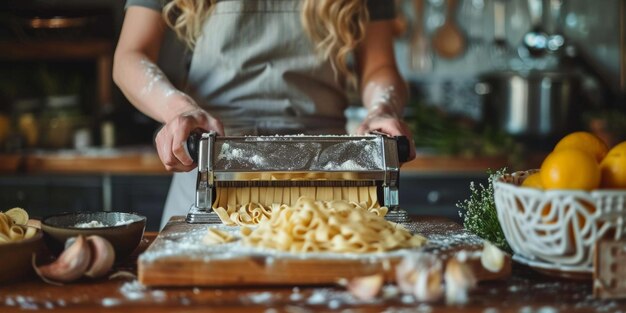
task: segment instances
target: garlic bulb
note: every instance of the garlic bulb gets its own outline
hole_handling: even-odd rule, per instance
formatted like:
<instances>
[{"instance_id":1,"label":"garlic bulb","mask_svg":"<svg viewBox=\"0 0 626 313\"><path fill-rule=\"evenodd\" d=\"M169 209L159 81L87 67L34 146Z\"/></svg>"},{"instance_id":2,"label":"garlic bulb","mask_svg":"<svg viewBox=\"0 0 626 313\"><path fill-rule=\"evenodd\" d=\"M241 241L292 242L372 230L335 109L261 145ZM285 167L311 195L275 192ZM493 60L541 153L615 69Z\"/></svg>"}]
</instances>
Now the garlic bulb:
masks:
<instances>
[{"instance_id":1,"label":"garlic bulb","mask_svg":"<svg viewBox=\"0 0 626 313\"><path fill-rule=\"evenodd\" d=\"M468 300L468 291L476 286L477 281L472 271L466 264L459 261L455 258L451 258L447 263L444 276L445 282L445 286L446 304L465 304Z\"/></svg>"},{"instance_id":2,"label":"garlic bulb","mask_svg":"<svg viewBox=\"0 0 626 313\"><path fill-rule=\"evenodd\" d=\"M415 296L416 300L430 302L439 300L443 294L442 285L442 266L441 262L436 256L426 254L416 253L405 257L396 268L396 281L401 291L405 294L411 294Z\"/></svg>"},{"instance_id":3,"label":"garlic bulb","mask_svg":"<svg viewBox=\"0 0 626 313\"><path fill-rule=\"evenodd\" d=\"M384 282L384 277L380 274L376 274L370 276L360 277L350 280L347 286L348 291L357 298L364 301L370 300L377 296L381 289Z\"/></svg>"},{"instance_id":4,"label":"garlic bulb","mask_svg":"<svg viewBox=\"0 0 626 313\"><path fill-rule=\"evenodd\" d=\"M499 248L485 240L481 257L481 263L484 268L491 272L496 273L502 270L504 265L505 257L505 253L499 249Z\"/></svg>"},{"instance_id":5,"label":"garlic bulb","mask_svg":"<svg viewBox=\"0 0 626 313\"><path fill-rule=\"evenodd\" d=\"M440 300L443 294L443 287L442 266L440 262L436 262L429 267L425 267L418 271L413 293L417 301L424 302L434 302Z\"/></svg>"},{"instance_id":6,"label":"garlic bulb","mask_svg":"<svg viewBox=\"0 0 626 313\"><path fill-rule=\"evenodd\" d=\"M416 255L410 254L412 255L405 256L402 260L396 267L396 272L395 270L396 278L396 282L401 292L405 294L413 294L413 287L417 278L416 264L417 262Z\"/></svg>"}]
</instances>

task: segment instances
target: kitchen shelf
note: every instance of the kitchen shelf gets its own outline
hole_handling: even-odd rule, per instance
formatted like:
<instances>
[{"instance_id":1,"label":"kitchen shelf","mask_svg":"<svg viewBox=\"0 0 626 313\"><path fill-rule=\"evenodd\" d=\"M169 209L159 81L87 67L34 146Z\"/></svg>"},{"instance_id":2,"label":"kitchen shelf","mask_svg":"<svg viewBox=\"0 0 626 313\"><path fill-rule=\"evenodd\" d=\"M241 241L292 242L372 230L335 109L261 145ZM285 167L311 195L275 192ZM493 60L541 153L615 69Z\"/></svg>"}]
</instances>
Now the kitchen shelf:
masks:
<instances>
[{"instance_id":1,"label":"kitchen shelf","mask_svg":"<svg viewBox=\"0 0 626 313\"><path fill-rule=\"evenodd\" d=\"M92 59L96 61L97 79L97 97L99 105L103 107L111 105L112 101L112 67L113 45L110 40L98 39L90 39L86 40L67 41L57 40L31 41L0 41L0 60L14 60L21 61L44 60L87 60Z\"/></svg>"},{"instance_id":2,"label":"kitchen shelf","mask_svg":"<svg viewBox=\"0 0 626 313\"><path fill-rule=\"evenodd\" d=\"M155 152L141 150L141 151L106 149L99 154L92 151L89 153L84 153L71 151L48 153L30 153L22 155L6 154L0 156L0 172L7 173L16 173L20 172L41 174L46 173L75 174L168 174Z\"/></svg>"},{"instance_id":3,"label":"kitchen shelf","mask_svg":"<svg viewBox=\"0 0 626 313\"><path fill-rule=\"evenodd\" d=\"M0 41L0 59L21 60L46 59L87 59L103 57L112 55L112 43L107 40L85 40L83 41L27 41L23 42L7 41Z\"/></svg>"},{"instance_id":4,"label":"kitchen shelf","mask_svg":"<svg viewBox=\"0 0 626 313\"><path fill-rule=\"evenodd\" d=\"M473 173L477 172L484 173L489 169L495 170L508 166L508 159L504 157L456 157L432 155L418 155L415 159L402 165L401 170L405 172L438 173L457 173L462 172Z\"/></svg>"}]
</instances>

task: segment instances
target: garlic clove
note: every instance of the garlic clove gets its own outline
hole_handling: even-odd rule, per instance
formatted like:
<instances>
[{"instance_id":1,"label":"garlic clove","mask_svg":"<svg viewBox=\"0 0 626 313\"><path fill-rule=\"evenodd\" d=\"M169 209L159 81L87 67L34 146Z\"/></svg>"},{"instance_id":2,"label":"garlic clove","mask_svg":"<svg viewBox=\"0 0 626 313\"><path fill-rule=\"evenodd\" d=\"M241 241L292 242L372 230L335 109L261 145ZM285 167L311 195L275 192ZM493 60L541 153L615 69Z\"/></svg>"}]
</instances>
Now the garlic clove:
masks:
<instances>
[{"instance_id":1,"label":"garlic clove","mask_svg":"<svg viewBox=\"0 0 626 313\"><path fill-rule=\"evenodd\" d=\"M484 242L483 250L481 256L481 263L484 268L491 272L496 273L501 271L504 265L505 261L505 253L499 249L499 248L487 241Z\"/></svg>"},{"instance_id":2,"label":"garlic clove","mask_svg":"<svg viewBox=\"0 0 626 313\"><path fill-rule=\"evenodd\" d=\"M410 255L403 258L401 262L397 265L395 273L396 273L396 282L400 290L404 294L411 294L413 291L413 287L417 278L416 263L417 262L414 256Z\"/></svg>"},{"instance_id":3,"label":"garlic clove","mask_svg":"<svg viewBox=\"0 0 626 313\"><path fill-rule=\"evenodd\" d=\"M87 241L91 250L91 261L87 270L85 276L93 278L101 277L107 274L113 266L115 259L115 250L109 241L102 237L95 235L87 237Z\"/></svg>"},{"instance_id":4,"label":"garlic clove","mask_svg":"<svg viewBox=\"0 0 626 313\"><path fill-rule=\"evenodd\" d=\"M476 286L477 281L472 271L467 264L459 261L455 258L451 258L446 265L446 269L444 274L446 302L448 304L465 304L468 300L468 291Z\"/></svg>"},{"instance_id":5,"label":"garlic clove","mask_svg":"<svg viewBox=\"0 0 626 313\"><path fill-rule=\"evenodd\" d=\"M61 254L53 263L35 268L36 273L47 282L71 282L81 277L85 272L89 266L91 257L91 251L86 239L83 236L79 235L75 241L66 249Z\"/></svg>"},{"instance_id":6,"label":"garlic clove","mask_svg":"<svg viewBox=\"0 0 626 313\"><path fill-rule=\"evenodd\" d=\"M41 221L36 219L29 219L26 224L28 226L34 227L40 229L41 229Z\"/></svg>"},{"instance_id":7,"label":"garlic clove","mask_svg":"<svg viewBox=\"0 0 626 313\"><path fill-rule=\"evenodd\" d=\"M370 300L374 298L381 292L382 286L384 282L384 278L382 274L377 274L369 276L355 278L349 281L347 285L347 289L352 295L361 300L366 301Z\"/></svg>"},{"instance_id":8,"label":"garlic clove","mask_svg":"<svg viewBox=\"0 0 626 313\"><path fill-rule=\"evenodd\" d=\"M37 232L37 228L31 226L27 226L26 229L24 236L24 239L28 239L31 238L35 236Z\"/></svg>"},{"instance_id":9,"label":"garlic clove","mask_svg":"<svg viewBox=\"0 0 626 313\"><path fill-rule=\"evenodd\" d=\"M440 260L433 255L418 253L414 253L403 258L396 268L396 281L402 293L407 294L415 294L415 288L418 278L422 272L428 272L433 270L437 270L441 271L442 266Z\"/></svg>"},{"instance_id":10,"label":"garlic clove","mask_svg":"<svg viewBox=\"0 0 626 313\"><path fill-rule=\"evenodd\" d=\"M64 249L67 249L74 244L78 237L70 237L68 238L67 238L64 245Z\"/></svg>"},{"instance_id":11,"label":"garlic clove","mask_svg":"<svg viewBox=\"0 0 626 313\"><path fill-rule=\"evenodd\" d=\"M413 294L417 301L424 302L437 302L443 295L443 280L442 267L440 262L436 262L429 267L431 268L425 268L418 272L416 281L414 287Z\"/></svg>"}]
</instances>

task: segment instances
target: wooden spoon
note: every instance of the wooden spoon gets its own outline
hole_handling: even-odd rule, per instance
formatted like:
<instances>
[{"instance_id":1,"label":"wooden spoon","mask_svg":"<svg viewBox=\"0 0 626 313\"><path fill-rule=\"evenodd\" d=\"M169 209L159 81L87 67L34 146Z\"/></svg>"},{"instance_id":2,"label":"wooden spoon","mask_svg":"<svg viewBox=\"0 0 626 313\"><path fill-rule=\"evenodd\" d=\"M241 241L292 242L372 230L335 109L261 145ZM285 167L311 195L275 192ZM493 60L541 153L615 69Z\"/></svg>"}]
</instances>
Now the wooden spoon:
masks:
<instances>
[{"instance_id":1,"label":"wooden spoon","mask_svg":"<svg viewBox=\"0 0 626 313\"><path fill-rule=\"evenodd\" d=\"M415 12L416 20L410 42L410 62L411 68L419 72L429 72L432 68L432 63L430 43L427 35L423 27L424 21L424 0L414 0L413 3Z\"/></svg>"},{"instance_id":2,"label":"wooden spoon","mask_svg":"<svg viewBox=\"0 0 626 313\"><path fill-rule=\"evenodd\" d=\"M433 46L437 53L443 58L452 59L460 56L463 52L466 46L465 39L455 21L455 15L457 4L457 0L447 0L447 6L446 19L444 23L435 33L432 40L433 42Z\"/></svg>"}]
</instances>

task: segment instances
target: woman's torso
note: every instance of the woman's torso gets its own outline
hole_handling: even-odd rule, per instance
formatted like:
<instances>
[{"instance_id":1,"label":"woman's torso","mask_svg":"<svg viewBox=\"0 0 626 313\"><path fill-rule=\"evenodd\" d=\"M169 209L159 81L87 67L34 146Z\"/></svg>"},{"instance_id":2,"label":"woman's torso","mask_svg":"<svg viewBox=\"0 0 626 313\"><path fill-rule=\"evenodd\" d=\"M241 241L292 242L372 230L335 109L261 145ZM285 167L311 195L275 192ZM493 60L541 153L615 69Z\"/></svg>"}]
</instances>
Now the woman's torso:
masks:
<instances>
[{"instance_id":1,"label":"woman's torso","mask_svg":"<svg viewBox=\"0 0 626 313\"><path fill-rule=\"evenodd\" d=\"M203 31L195 46L189 72L188 91L212 114L218 117L230 133L246 134L305 133L341 133L345 131L344 111L347 104L342 77L336 74L328 60L323 60L315 53L313 45L303 30L300 19L301 0L230 0L218 2L203 27Z\"/></svg>"}]
</instances>

